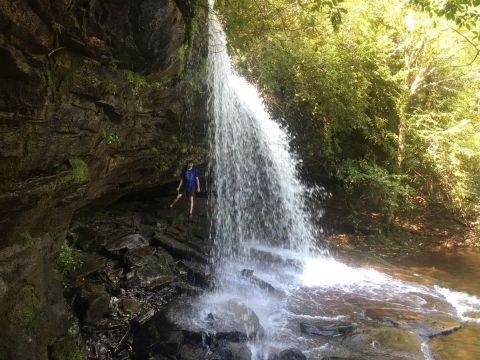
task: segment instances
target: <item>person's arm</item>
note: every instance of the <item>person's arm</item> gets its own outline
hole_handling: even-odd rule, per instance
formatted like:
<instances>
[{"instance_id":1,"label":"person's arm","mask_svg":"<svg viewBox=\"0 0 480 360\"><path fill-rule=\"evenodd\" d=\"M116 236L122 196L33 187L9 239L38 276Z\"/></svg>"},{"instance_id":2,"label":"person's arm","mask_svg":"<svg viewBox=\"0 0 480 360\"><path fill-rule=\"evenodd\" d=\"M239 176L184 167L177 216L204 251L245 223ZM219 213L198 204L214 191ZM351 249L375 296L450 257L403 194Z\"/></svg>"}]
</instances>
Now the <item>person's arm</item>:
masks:
<instances>
[{"instance_id":1,"label":"person's arm","mask_svg":"<svg viewBox=\"0 0 480 360\"><path fill-rule=\"evenodd\" d=\"M199 172L197 168L196 171L196 175L195 173L196 177L197 193L200 193L200 187Z\"/></svg>"}]
</instances>

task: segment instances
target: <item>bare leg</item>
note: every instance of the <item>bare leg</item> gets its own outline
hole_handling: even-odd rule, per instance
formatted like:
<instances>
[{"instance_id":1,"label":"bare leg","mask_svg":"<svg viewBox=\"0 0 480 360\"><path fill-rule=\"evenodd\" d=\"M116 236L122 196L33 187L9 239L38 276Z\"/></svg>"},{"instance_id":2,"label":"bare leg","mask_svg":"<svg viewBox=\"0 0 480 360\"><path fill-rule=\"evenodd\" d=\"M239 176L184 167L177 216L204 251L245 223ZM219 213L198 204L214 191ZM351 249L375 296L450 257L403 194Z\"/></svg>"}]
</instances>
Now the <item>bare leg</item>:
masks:
<instances>
[{"instance_id":1,"label":"bare leg","mask_svg":"<svg viewBox=\"0 0 480 360\"><path fill-rule=\"evenodd\" d=\"M179 200L182 196L182 195L183 194L179 193L174 201L170 204L170 208L174 208L173 207Z\"/></svg>"},{"instance_id":2,"label":"bare leg","mask_svg":"<svg viewBox=\"0 0 480 360\"><path fill-rule=\"evenodd\" d=\"M189 214L190 216L193 212L194 201L194 197L192 194L189 199Z\"/></svg>"}]
</instances>

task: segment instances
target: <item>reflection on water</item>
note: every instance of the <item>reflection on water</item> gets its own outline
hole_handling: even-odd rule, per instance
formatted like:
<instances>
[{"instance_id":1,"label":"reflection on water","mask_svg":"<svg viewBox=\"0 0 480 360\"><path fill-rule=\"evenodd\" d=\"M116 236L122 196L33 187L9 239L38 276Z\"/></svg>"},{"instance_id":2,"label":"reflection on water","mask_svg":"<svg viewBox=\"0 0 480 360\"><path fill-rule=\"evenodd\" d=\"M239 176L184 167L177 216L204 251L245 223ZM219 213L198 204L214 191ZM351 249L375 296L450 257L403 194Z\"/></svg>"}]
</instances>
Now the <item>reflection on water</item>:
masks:
<instances>
[{"instance_id":1,"label":"reflection on water","mask_svg":"<svg viewBox=\"0 0 480 360\"><path fill-rule=\"evenodd\" d=\"M431 250L419 252L405 256L398 254L393 254L387 257L389 261L413 273L434 278L444 286L457 291L465 292L473 296L480 296L480 252L473 250ZM476 324L468 321L463 328L458 331L448 335L434 338L431 343L432 352L441 359L476 360L480 359L480 324ZM466 315L475 318L480 314L470 313L467 311Z\"/></svg>"},{"instance_id":2,"label":"reflection on water","mask_svg":"<svg viewBox=\"0 0 480 360\"><path fill-rule=\"evenodd\" d=\"M472 250L459 250L455 251L449 250L432 250L428 251L423 251L403 256L400 254L393 254L387 258L391 263L396 264L408 269L413 273L431 276L446 283L454 286L455 290L468 292L474 295L480 295L480 252Z\"/></svg>"},{"instance_id":3,"label":"reflection on water","mask_svg":"<svg viewBox=\"0 0 480 360\"><path fill-rule=\"evenodd\" d=\"M438 337L432 340L431 348L433 353L438 355L440 359L471 360L476 360L480 359L480 325L474 324L469 324L458 331L447 336Z\"/></svg>"}]
</instances>

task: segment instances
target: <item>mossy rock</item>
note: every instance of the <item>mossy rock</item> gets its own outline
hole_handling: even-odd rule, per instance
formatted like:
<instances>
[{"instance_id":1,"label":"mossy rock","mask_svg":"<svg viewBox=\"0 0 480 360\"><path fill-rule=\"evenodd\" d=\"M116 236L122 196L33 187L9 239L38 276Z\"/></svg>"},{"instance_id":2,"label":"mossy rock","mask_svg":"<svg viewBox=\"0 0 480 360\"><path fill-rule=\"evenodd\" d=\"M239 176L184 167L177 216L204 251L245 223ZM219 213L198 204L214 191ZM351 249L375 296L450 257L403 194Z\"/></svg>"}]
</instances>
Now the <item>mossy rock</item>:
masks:
<instances>
[{"instance_id":1,"label":"mossy rock","mask_svg":"<svg viewBox=\"0 0 480 360\"><path fill-rule=\"evenodd\" d=\"M413 354L417 354L421 355L421 342L419 338L413 334L407 331L395 328L374 328L367 331L368 335L373 339L371 340L377 341L383 348L390 349L397 351L405 352Z\"/></svg>"},{"instance_id":2,"label":"mossy rock","mask_svg":"<svg viewBox=\"0 0 480 360\"><path fill-rule=\"evenodd\" d=\"M46 316L45 305L35 288L31 285L26 285L17 293L13 307L9 315L9 323L12 324L26 332L33 333L46 321Z\"/></svg>"},{"instance_id":3,"label":"mossy rock","mask_svg":"<svg viewBox=\"0 0 480 360\"><path fill-rule=\"evenodd\" d=\"M49 360L83 360L85 357L80 347L77 339L70 336L68 336L55 342L54 344L49 346L48 350Z\"/></svg>"}]
</instances>

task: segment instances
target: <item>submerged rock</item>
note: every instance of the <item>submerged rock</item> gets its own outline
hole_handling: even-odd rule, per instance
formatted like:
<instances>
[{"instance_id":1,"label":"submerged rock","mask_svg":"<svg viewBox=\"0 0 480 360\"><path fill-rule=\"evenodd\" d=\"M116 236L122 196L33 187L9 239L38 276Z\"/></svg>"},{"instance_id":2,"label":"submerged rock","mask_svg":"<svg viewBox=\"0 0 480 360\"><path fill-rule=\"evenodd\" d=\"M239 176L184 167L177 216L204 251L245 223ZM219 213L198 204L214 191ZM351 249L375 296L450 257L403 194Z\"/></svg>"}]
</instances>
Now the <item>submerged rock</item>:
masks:
<instances>
[{"instance_id":1,"label":"submerged rock","mask_svg":"<svg viewBox=\"0 0 480 360\"><path fill-rule=\"evenodd\" d=\"M250 255L255 259L259 260L260 263L269 264L274 266L278 266L278 265L291 267L297 269L302 269L302 263L295 259L290 258L286 258L280 255L265 251L253 248L250 248Z\"/></svg>"},{"instance_id":2,"label":"submerged rock","mask_svg":"<svg viewBox=\"0 0 480 360\"><path fill-rule=\"evenodd\" d=\"M353 332L354 327L350 324L332 325L325 326L315 325L317 324L300 323L300 328L303 333L311 335L316 335L328 337L335 336L344 335Z\"/></svg>"},{"instance_id":3,"label":"submerged rock","mask_svg":"<svg viewBox=\"0 0 480 360\"><path fill-rule=\"evenodd\" d=\"M418 358L423 358L423 353L421 349L421 341L419 337L404 329L388 327L369 327L360 332L347 337L341 342L342 346L357 354L370 354L373 356L384 356L387 354L392 357L417 359Z\"/></svg>"},{"instance_id":4,"label":"submerged rock","mask_svg":"<svg viewBox=\"0 0 480 360\"><path fill-rule=\"evenodd\" d=\"M307 358L300 350L293 348L290 349L284 350L277 354L272 355L267 359L270 360L306 360Z\"/></svg>"},{"instance_id":5,"label":"submerged rock","mask_svg":"<svg viewBox=\"0 0 480 360\"><path fill-rule=\"evenodd\" d=\"M429 316L428 318L415 320L411 319L400 323L402 327L413 329L417 335L431 338L436 336L447 335L452 333L462 328L462 324L458 320L447 317L441 316Z\"/></svg>"},{"instance_id":6,"label":"submerged rock","mask_svg":"<svg viewBox=\"0 0 480 360\"><path fill-rule=\"evenodd\" d=\"M254 275L254 270L248 269L244 269L241 271L241 275L246 278L254 285L272 294L280 296L284 293L274 287L269 283L261 279Z\"/></svg>"}]
</instances>

